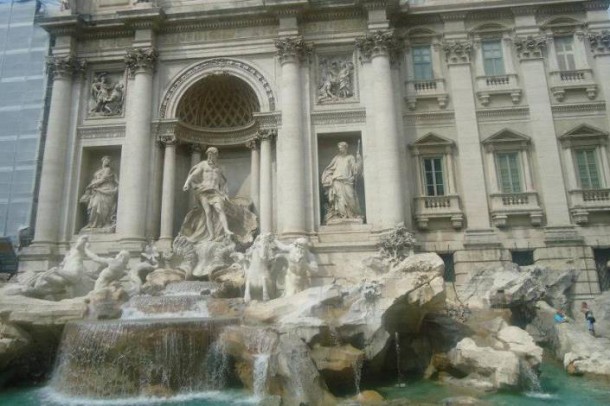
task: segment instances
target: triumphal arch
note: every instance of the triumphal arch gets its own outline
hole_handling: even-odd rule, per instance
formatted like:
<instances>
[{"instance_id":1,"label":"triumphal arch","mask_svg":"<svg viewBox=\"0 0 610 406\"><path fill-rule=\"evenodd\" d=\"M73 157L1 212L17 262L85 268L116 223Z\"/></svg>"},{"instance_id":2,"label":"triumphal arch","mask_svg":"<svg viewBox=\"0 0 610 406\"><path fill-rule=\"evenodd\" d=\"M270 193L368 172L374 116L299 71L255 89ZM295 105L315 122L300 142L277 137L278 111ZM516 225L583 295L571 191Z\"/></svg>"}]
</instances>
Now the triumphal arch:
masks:
<instances>
[{"instance_id":1,"label":"triumphal arch","mask_svg":"<svg viewBox=\"0 0 610 406\"><path fill-rule=\"evenodd\" d=\"M607 152L610 75L607 2L582 0L490 2L461 0L400 1L396 0L173 0L102 0L66 2L65 10L40 16L39 23L55 38L48 64L52 86L33 245L22 251L22 269L47 269L79 235L87 234L99 252L112 253L126 248L135 257L148 241L168 250L177 236L213 240L225 236L246 247L255 235L271 232L284 241L306 238L322 270L330 277L357 273L362 259L377 250L380 236L401 224L415 232L418 250L440 252L456 278L479 266L498 266L513 261L559 266L568 263L582 272L575 293L584 296L598 293L606 275L598 266L610 245L610 172Z\"/></svg>"}]
</instances>

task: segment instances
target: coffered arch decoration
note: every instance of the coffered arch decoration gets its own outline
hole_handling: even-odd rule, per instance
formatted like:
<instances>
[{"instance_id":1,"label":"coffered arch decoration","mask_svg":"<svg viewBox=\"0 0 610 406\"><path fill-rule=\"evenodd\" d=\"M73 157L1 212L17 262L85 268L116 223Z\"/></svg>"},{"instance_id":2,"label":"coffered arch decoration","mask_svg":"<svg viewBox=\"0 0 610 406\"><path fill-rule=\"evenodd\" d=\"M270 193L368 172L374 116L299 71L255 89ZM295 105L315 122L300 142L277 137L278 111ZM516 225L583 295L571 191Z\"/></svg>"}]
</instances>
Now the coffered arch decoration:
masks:
<instances>
[{"instance_id":1,"label":"coffered arch decoration","mask_svg":"<svg viewBox=\"0 0 610 406\"><path fill-rule=\"evenodd\" d=\"M256 139L260 130L272 130L278 128L279 112L275 112L276 98L271 86L263 74L251 65L239 60L224 58L215 58L196 63L185 69L174 79L165 92L162 101L157 124L157 136L172 135L184 142L197 144L216 145L237 145Z\"/></svg>"}]
</instances>

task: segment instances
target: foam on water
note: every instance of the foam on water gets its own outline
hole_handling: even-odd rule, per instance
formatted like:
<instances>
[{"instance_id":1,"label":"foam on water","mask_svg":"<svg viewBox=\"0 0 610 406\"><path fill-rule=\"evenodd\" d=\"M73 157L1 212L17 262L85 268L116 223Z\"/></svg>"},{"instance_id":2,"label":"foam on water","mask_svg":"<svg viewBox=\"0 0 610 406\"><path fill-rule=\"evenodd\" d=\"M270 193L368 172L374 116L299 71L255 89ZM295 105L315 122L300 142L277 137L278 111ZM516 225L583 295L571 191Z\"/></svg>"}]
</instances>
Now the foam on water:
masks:
<instances>
[{"instance_id":1,"label":"foam on water","mask_svg":"<svg viewBox=\"0 0 610 406\"><path fill-rule=\"evenodd\" d=\"M197 404L206 405L219 405L223 404L230 405L244 405L257 404L261 398L254 396L247 396L243 393L227 391L212 391L185 393L176 395L168 398L163 398L144 396L119 399L97 399L74 397L67 396L56 391L49 387L45 387L39 391L40 400L46 405L55 406L123 406L179 404L197 401Z\"/></svg>"}]
</instances>

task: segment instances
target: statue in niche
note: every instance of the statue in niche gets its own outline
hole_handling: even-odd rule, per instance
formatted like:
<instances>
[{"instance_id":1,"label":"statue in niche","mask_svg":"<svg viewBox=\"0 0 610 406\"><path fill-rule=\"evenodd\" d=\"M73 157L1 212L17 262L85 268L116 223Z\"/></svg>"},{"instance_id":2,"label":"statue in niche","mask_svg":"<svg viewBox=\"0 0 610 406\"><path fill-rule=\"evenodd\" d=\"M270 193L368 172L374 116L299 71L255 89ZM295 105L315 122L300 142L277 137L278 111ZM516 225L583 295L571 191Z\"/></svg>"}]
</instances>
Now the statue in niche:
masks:
<instances>
[{"instance_id":1,"label":"statue in niche","mask_svg":"<svg viewBox=\"0 0 610 406\"><path fill-rule=\"evenodd\" d=\"M124 86L122 83L114 82L111 80L107 73L102 73L97 75L91 87L92 104L93 106L90 111L93 115L108 116L122 115L124 99Z\"/></svg>"},{"instance_id":2,"label":"statue in niche","mask_svg":"<svg viewBox=\"0 0 610 406\"><path fill-rule=\"evenodd\" d=\"M108 155L101 158L102 167L95 172L91 181L86 187L84 193L80 199L80 202L87 205L87 213L88 223L82 230L91 231L113 232L115 227L117 198L119 182L114 170L110 167L111 159Z\"/></svg>"},{"instance_id":3,"label":"statue in niche","mask_svg":"<svg viewBox=\"0 0 610 406\"><path fill-rule=\"evenodd\" d=\"M321 182L325 192L327 202L325 220L326 224L340 223L345 221L362 222L362 218L359 200L357 195L356 186L356 181L362 174L362 160L359 149L359 143L357 148L356 157L348 153L348 143L339 141L338 146L339 153L332 160L322 173Z\"/></svg>"},{"instance_id":4,"label":"statue in niche","mask_svg":"<svg viewBox=\"0 0 610 406\"><path fill-rule=\"evenodd\" d=\"M320 83L318 89L318 102L335 101L351 98L354 94L353 77L354 66L351 61L339 58L332 59L322 59L320 62Z\"/></svg>"},{"instance_id":5,"label":"statue in niche","mask_svg":"<svg viewBox=\"0 0 610 406\"><path fill-rule=\"evenodd\" d=\"M257 227L257 218L249 209L250 203L241 198L229 199L227 181L218 162L218 151L216 147L211 147L206 150L207 159L193 166L189 172L183 188L184 192L193 189L198 204L186 216L182 225L180 233L193 243L204 241L222 242L227 236L240 244L246 245L252 242L253 234Z\"/></svg>"},{"instance_id":6,"label":"statue in niche","mask_svg":"<svg viewBox=\"0 0 610 406\"><path fill-rule=\"evenodd\" d=\"M64 11L69 10L71 9L70 0L60 0L60 11Z\"/></svg>"}]
</instances>

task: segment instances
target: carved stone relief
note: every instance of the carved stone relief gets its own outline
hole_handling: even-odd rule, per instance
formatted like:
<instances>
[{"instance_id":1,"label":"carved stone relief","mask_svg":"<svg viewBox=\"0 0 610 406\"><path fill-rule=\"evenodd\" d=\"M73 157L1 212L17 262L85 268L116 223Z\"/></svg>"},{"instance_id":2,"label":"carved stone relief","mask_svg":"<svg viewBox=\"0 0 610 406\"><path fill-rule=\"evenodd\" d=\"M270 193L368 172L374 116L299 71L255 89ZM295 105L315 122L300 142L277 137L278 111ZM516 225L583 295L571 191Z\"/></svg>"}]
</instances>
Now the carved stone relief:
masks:
<instances>
[{"instance_id":1,"label":"carved stone relief","mask_svg":"<svg viewBox=\"0 0 610 406\"><path fill-rule=\"evenodd\" d=\"M351 56L340 56L338 57L320 57L318 64L318 76L317 99L318 103L323 103L349 101L355 97L355 84L354 65Z\"/></svg>"},{"instance_id":2,"label":"carved stone relief","mask_svg":"<svg viewBox=\"0 0 610 406\"><path fill-rule=\"evenodd\" d=\"M89 112L89 116L94 117L117 116L122 115L124 106L124 92L123 73L96 72L94 75L90 89Z\"/></svg>"}]
</instances>

